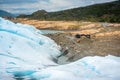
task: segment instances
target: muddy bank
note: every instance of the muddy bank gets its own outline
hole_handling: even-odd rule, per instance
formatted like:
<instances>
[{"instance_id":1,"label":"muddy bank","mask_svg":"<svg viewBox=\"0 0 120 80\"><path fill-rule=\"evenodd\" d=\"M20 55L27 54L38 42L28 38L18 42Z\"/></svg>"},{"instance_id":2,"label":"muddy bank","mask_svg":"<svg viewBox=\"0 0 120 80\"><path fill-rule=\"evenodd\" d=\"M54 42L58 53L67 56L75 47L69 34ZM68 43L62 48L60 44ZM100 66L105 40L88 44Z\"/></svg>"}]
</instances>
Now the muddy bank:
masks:
<instances>
[{"instance_id":1,"label":"muddy bank","mask_svg":"<svg viewBox=\"0 0 120 80\"><path fill-rule=\"evenodd\" d=\"M97 35L91 34L91 38L82 37L78 39L79 38L75 38L75 35L71 33L58 33L54 34L47 34L45 35L53 39L56 43L62 47L62 50L61 50L63 54L63 57L59 58L62 59L62 62L66 63L68 62L75 61L86 56L104 56L109 55L120 56L120 36L115 34L116 35L107 36L109 35L105 36L97 36L98 34Z\"/></svg>"}]
</instances>

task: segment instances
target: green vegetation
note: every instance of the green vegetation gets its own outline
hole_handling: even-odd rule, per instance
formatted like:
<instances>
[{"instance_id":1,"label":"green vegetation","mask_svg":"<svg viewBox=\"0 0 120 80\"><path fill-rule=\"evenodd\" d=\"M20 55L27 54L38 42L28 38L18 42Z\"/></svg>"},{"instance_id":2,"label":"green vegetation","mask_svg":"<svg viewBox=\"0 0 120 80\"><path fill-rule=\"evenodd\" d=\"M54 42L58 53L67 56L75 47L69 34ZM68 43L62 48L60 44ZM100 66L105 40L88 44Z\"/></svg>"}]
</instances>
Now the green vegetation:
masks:
<instances>
[{"instance_id":1,"label":"green vegetation","mask_svg":"<svg viewBox=\"0 0 120 80\"><path fill-rule=\"evenodd\" d=\"M40 10L31 14L32 15L21 15L17 17L22 18L28 18L32 19L45 20L51 20L49 21L53 20L57 21L58 20L66 20L77 21L75 20L80 21L80 20L85 21L92 21L107 22L120 22L120 0L118 1L117 1L106 3L92 5L90 6L77 8L66 10L55 12L47 12L44 10Z\"/></svg>"}]
</instances>

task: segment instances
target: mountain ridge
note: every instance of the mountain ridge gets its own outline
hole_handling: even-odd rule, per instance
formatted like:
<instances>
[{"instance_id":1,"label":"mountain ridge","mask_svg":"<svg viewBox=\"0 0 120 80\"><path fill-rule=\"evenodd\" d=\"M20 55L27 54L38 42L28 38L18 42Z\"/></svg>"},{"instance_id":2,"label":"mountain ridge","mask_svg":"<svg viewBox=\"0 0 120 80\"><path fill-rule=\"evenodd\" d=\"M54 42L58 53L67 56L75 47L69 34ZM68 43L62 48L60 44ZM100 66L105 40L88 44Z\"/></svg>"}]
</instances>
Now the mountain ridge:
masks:
<instances>
[{"instance_id":1,"label":"mountain ridge","mask_svg":"<svg viewBox=\"0 0 120 80\"><path fill-rule=\"evenodd\" d=\"M0 17L6 17L4 16L11 17L15 17L15 15L6 11L2 10L0 10Z\"/></svg>"},{"instance_id":2,"label":"mountain ridge","mask_svg":"<svg viewBox=\"0 0 120 80\"><path fill-rule=\"evenodd\" d=\"M35 12L30 15L21 15L17 17L19 18L28 18L32 19L45 20L68 20L72 21L76 20L78 21L82 20L85 21L83 20L88 21L92 21L107 22L120 22L120 0L118 1L110 2L106 3L96 4L84 7L80 7L66 10L54 12L48 12L44 10L39 10Z\"/></svg>"}]
</instances>

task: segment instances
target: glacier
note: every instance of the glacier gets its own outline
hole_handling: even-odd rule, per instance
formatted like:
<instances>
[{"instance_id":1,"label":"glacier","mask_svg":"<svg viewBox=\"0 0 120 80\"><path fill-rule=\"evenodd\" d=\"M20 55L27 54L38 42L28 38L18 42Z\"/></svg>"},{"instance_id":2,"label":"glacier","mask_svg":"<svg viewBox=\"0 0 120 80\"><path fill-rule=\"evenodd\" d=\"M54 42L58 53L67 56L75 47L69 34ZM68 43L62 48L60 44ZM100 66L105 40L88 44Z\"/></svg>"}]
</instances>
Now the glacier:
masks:
<instances>
[{"instance_id":1,"label":"glacier","mask_svg":"<svg viewBox=\"0 0 120 80\"><path fill-rule=\"evenodd\" d=\"M39 30L38 30L33 26L25 24L16 23L16 24L8 20L6 20L2 18L0 18L0 80L120 80L120 57L118 57L110 55L104 57L96 56L93 57L89 56L83 58L77 61L67 64L61 65L57 63L58 56L62 55L61 54L60 50L61 48L60 46L56 44L53 40L41 34L44 34Z\"/></svg>"}]
</instances>

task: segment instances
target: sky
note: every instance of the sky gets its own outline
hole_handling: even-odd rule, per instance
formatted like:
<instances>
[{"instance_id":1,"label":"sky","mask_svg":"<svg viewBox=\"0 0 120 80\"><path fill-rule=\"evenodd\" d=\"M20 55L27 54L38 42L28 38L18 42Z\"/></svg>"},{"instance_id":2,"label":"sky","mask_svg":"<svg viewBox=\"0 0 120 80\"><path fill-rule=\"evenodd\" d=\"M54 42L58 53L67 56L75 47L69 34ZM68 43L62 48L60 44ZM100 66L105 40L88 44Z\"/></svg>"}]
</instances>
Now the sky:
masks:
<instances>
[{"instance_id":1,"label":"sky","mask_svg":"<svg viewBox=\"0 0 120 80\"><path fill-rule=\"evenodd\" d=\"M107 2L116 1L114 0L0 0L0 9L3 10L7 11L11 13L18 14L30 14L38 10L43 10L43 9L49 12L52 12L62 10L68 9L72 8L81 7L94 4Z\"/></svg>"}]
</instances>

